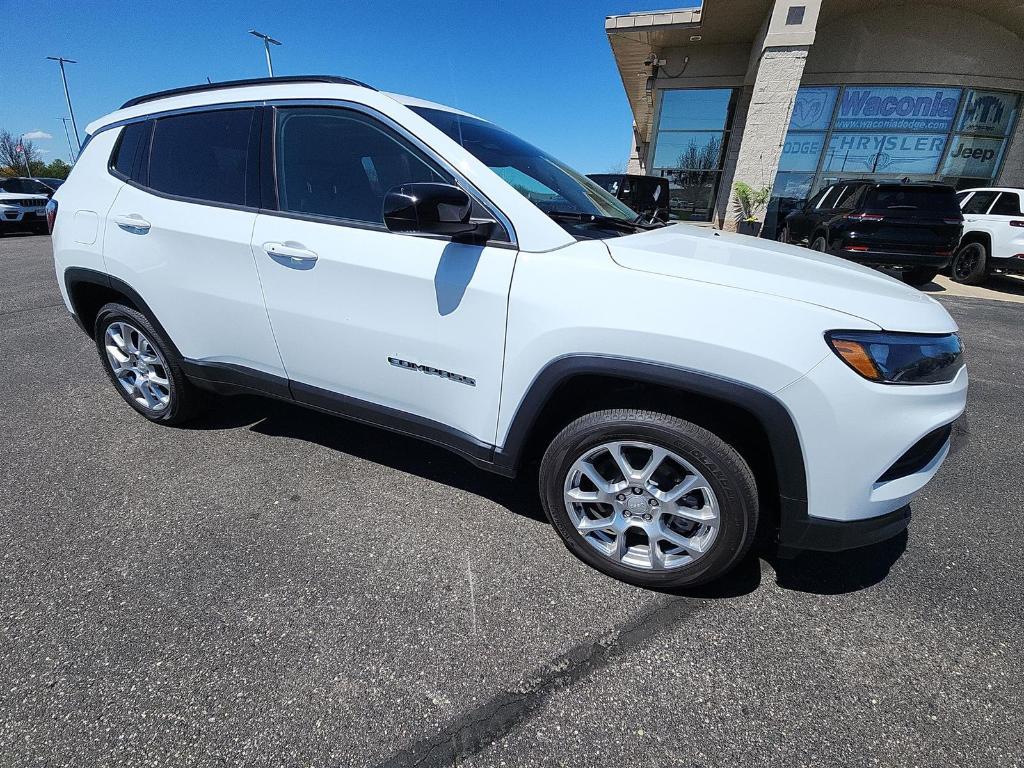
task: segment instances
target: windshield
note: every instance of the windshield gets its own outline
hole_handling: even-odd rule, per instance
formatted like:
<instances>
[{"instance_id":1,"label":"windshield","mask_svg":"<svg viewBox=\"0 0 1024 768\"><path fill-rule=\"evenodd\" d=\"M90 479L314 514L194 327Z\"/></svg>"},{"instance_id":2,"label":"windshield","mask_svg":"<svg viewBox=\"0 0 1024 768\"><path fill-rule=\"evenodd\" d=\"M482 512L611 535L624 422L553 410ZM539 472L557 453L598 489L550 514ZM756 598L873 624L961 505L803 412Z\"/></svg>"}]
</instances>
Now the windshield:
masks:
<instances>
[{"instance_id":1,"label":"windshield","mask_svg":"<svg viewBox=\"0 0 1024 768\"><path fill-rule=\"evenodd\" d=\"M494 125L478 119L444 110L422 107L409 107L451 137L547 214L567 214L603 217L631 222L637 219L637 213L611 195L591 180L539 149Z\"/></svg>"},{"instance_id":2,"label":"windshield","mask_svg":"<svg viewBox=\"0 0 1024 768\"><path fill-rule=\"evenodd\" d=\"M45 185L33 179L21 178L8 178L4 179L0 178L0 191L8 193L29 194L47 194L52 191Z\"/></svg>"}]
</instances>

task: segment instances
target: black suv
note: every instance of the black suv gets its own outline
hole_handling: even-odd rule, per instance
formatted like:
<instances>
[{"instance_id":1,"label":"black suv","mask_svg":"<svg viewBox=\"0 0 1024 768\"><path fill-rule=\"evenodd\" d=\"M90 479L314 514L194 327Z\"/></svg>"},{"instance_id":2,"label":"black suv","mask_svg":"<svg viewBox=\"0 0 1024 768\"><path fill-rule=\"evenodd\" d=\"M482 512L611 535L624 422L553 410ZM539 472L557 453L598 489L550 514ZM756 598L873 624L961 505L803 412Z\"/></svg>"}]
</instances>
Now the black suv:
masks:
<instances>
[{"instance_id":1,"label":"black suv","mask_svg":"<svg viewBox=\"0 0 1024 768\"><path fill-rule=\"evenodd\" d=\"M667 178L632 174L587 174L589 178L623 202L647 220L669 221L669 183Z\"/></svg>"},{"instance_id":2,"label":"black suv","mask_svg":"<svg viewBox=\"0 0 1024 768\"><path fill-rule=\"evenodd\" d=\"M912 285L923 285L932 280L938 272L948 266L961 237L963 218L951 186L935 183L897 182L852 180L835 182L813 196L801 207L786 216L778 239L784 242L808 245L813 249L868 265L901 268L903 280Z\"/></svg>"}]
</instances>

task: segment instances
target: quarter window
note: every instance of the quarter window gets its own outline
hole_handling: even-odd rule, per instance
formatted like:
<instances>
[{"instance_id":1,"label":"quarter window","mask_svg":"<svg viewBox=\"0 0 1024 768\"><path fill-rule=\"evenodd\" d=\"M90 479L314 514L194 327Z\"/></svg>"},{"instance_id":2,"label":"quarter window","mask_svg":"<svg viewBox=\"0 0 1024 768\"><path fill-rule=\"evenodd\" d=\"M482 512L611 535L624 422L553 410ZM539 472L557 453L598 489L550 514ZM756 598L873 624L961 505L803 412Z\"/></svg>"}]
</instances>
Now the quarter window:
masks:
<instances>
[{"instance_id":1,"label":"quarter window","mask_svg":"<svg viewBox=\"0 0 1024 768\"><path fill-rule=\"evenodd\" d=\"M1022 215L1020 204L1019 196L1014 193L1003 192L990 210L990 215L995 215L1018 216Z\"/></svg>"},{"instance_id":2,"label":"quarter window","mask_svg":"<svg viewBox=\"0 0 1024 768\"><path fill-rule=\"evenodd\" d=\"M392 187L411 182L429 182L452 183L453 179L383 125L360 113L338 108L294 108L277 110L276 158L277 178L280 210L285 211L383 225L382 213L384 196Z\"/></svg>"},{"instance_id":3,"label":"quarter window","mask_svg":"<svg viewBox=\"0 0 1024 768\"><path fill-rule=\"evenodd\" d=\"M148 186L159 192L204 201L237 205L245 205L246 178L250 136L255 114L254 109L234 109L197 112L157 119L154 126L148 173Z\"/></svg>"},{"instance_id":4,"label":"quarter window","mask_svg":"<svg viewBox=\"0 0 1024 768\"><path fill-rule=\"evenodd\" d=\"M988 210L998 193L990 191L975 192L962 209L963 214L985 214Z\"/></svg>"},{"instance_id":5,"label":"quarter window","mask_svg":"<svg viewBox=\"0 0 1024 768\"><path fill-rule=\"evenodd\" d=\"M110 167L120 176L138 181L137 170L149 136L149 122L139 122L130 124L124 127L116 145L111 160Z\"/></svg>"}]
</instances>

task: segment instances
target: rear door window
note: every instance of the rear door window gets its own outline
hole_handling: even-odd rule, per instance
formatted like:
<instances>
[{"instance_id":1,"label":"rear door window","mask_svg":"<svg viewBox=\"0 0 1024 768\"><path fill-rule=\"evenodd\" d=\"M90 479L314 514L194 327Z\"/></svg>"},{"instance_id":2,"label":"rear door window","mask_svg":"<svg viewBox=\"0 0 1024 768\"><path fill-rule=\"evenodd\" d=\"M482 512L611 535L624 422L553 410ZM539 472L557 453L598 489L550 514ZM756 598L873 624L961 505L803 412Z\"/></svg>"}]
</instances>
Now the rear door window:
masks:
<instances>
[{"instance_id":1,"label":"rear door window","mask_svg":"<svg viewBox=\"0 0 1024 768\"><path fill-rule=\"evenodd\" d=\"M993 191L978 191L969 199L963 208L963 214L985 214L995 199L998 193Z\"/></svg>"},{"instance_id":2,"label":"rear door window","mask_svg":"<svg viewBox=\"0 0 1024 768\"><path fill-rule=\"evenodd\" d=\"M990 215L995 215L1018 216L1022 215L1019 195L1015 193L1002 192L990 211Z\"/></svg>"},{"instance_id":3,"label":"rear door window","mask_svg":"<svg viewBox=\"0 0 1024 768\"><path fill-rule=\"evenodd\" d=\"M254 122L255 110L246 108L197 112L156 119L153 131L148 172L148 187L165 194L207 202L241 205L246 204L246 183L250 135Z\"/></svg>"}]
</instances>

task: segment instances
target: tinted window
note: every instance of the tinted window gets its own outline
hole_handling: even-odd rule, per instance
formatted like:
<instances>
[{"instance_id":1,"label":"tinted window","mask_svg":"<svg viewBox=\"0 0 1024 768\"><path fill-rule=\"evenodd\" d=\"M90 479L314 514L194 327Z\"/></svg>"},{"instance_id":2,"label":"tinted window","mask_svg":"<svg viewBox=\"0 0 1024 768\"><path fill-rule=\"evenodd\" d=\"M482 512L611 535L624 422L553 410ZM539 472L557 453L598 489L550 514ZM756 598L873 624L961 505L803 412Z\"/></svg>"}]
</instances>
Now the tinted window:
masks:
<instances>
[{"instance_id":1,"label":"tinted window","mask_svg":"<svg viewBox=\"0 0 1024 768\"><path fill-rule=\"evenodd\" d=\"M393 186L413 182L434 182L451 183L452 179L383 125L359 113L340 109L318 108L301 108L278 110L276 146L280 210L372 223L383 224L382 212L384 196Z\"/></svg>"},{"instance_id":2,"label":"tinted window","mask_svg":"<svg viewBox=\"0 0 1024 768\"><path fill-rule=\"evenodd\" d=\"M241 205L245 204L246 176L249 136L255 112L250 109L200 112L163 118L155 120L150 157L148 186L158 191L178 196L208 201Z\"/></svg>"},{"instance_id":3,"label":"tinted window","mask_svg":"<svg viewBox=\"0 0 1024 768\"><path fill-rule=\"evenodd\" d=\"M934 213L959 215L960 211L952 187L879 186L866 198L866 207L873 210L918 210Z\"/></svg>"},{"instance_id":4,"label":"tinted window","mask_svg":"<svg viewBox=\"0 0 1024 768\"><path fill-rule=\"evenodd\" d=\"M137 162L148 138L149 132L149 122L140 122L130 124L124 127L112 154L110 167L123 177L137 179L132 170L137 168Z\"/></svg>"},{"instance_id":5,"label":"tinted window","mask_svg":"<svg viewBox=\"0 0 1024 768\"><path fill-rule=\"evenodd\" d=\"M23 178L9 178L7 179L0 179L0 191L9 193L30 194L46 194L52 191L43 184L33 179Z\"/></svg>"},{"instance_id":6,"label":"tinted window","mask_svg":"<svg viewBox=\"0 0 1024 768\"><path fill-rule=\"evenodd\" d=\"M1002 192L990 211L990 215L998 215L1017 216L1021 215L1021 210L1019 196L1014 193Z\"/></svg>"},{"instance_id":7,"label":"tinted window","mask_svg":"<svg viewBox=\"0 0 1024 768\"><path fill-rule=\"evenodd\" d=\"M831 207L831 201L837 188L834 185L826 188L820 196L815 200L814 207L817 209L826 209Z\"/></svg>"},{"instance_id":8,"label":"tinted window","mask_svg":"<svg viewBox=\"0 0 1024 768\"><path fill-rule=\"evenodd\" d=\"M833 203L832 208L839 210L853 210L858 201L859 192L864 188L858 184L845 187Z\"/></svg>"},{"instance_id":9,"label":"tinted window","mask_svg":"<svg viewBox=\"0 0 1024 768\"><path fill-rule=\"evenodd\" d=\"M963 213L968 214L983 214L987 212L998 193L989 191L982 191L974 193L963 209Z\"/></svg>"}]
</instances>

